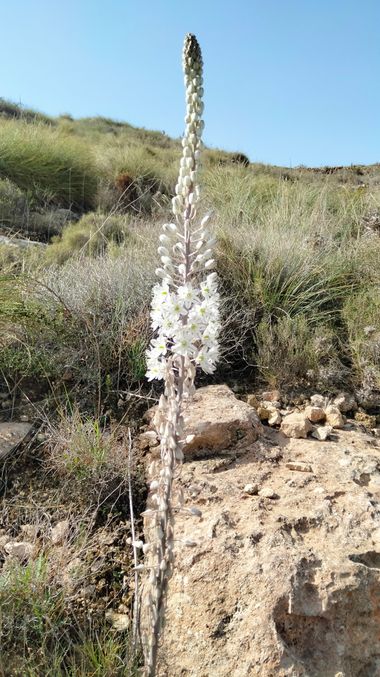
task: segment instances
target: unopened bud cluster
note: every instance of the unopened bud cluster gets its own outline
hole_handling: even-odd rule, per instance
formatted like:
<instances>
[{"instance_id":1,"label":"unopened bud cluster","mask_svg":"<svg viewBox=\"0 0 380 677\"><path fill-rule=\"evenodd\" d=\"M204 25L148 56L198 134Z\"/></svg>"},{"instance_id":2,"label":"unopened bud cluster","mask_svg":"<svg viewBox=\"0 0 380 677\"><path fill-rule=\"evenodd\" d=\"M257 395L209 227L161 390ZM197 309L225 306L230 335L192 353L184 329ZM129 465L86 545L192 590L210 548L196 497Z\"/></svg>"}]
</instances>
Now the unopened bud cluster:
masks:
<instances>
[{"instance_id":1,"label":"unopened bud cluster","mask_svg":"<svg viewBox=\"0 0 380 677\"><path fill-rule=\"evenodd\" d=\"M201 148L201 139L204 123L201 117L203 112L203 83L202 70L203 66L200 48L194 36L189 34L185 40L183 52L183 65L187 108L185 120L186 125L184 137L182 143L183 149L178 180L175 191L176 195L173 199L173 212L175 216L183 214L184 209L190 205L194 206L199 199L198 172L200 164Z\"/></svg>"}]
</instances>

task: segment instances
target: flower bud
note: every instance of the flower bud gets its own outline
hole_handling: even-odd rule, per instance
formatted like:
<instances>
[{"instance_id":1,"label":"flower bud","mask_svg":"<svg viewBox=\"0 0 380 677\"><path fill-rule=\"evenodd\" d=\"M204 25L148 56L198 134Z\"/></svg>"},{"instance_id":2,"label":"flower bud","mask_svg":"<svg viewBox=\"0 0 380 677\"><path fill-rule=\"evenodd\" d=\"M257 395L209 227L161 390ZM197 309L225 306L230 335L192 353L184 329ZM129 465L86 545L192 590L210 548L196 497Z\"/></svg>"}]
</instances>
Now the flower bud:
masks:
<instances>
[{"instance_id":1,"label":"flower bud","mask_svg":"<svg viewBox=\"0 0 380 677\"><path fill-rule=\"evenodd\" d=\"M170 233L174 233L178 230L176 224L172 223L167 223L163 225L163 230ZM176 199L175 197L174 199Z\"/></svg>"},{"instance_id":2,"label":"flower bud","mask_svg":"<svg viewBox=\"0 0 380 677\"><path fill-rule=\"evenodd\" d=\"M172 265L172 261L170 257L166 255L162 255L164 256L161 256L161 260L164 265L168 265L170 266Z\"/></svg>"},{"instance_id":3,"label":"flower bud","mask_svg":"<svg viewBox=\"0 0 380 677\"><path fill-rule=\"evenodd\" d=\"M167 275L166 271L161 268L157 268L155 271L156 276L161 278L164 279L165 279Z\"/></svg>"},{"instance_id":4,"label":"flower bud","mask_svg":"<svg viewBox=\"0 0 380 677\"><path fill-rule=\"evenodd\" d=\"M174 215L179 215L181 212L181 207L180 207L178 202L177 199L178 196L177 196L172 199L172 210Z\"/></svg>"}]
</instances>

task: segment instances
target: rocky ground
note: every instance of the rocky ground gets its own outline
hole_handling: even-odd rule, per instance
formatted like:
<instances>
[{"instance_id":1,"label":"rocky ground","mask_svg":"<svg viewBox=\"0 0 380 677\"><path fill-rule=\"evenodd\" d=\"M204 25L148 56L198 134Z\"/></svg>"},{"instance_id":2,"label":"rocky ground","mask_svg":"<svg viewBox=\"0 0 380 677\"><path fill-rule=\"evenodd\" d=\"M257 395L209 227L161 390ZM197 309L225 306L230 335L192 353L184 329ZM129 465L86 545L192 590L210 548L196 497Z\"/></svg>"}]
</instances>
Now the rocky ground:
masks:
<instances>
[{"instance_id":1,"label":"rocky ground","mask_svg":"<svg viewBox=\"0 0 380 677\"><path fill-rule=\"evenodd\" d=\"M294 411L276 403L273 408L281 413L275 425L261 425L256 411L269 423L262 398L248 397L249 403L238 401L224 385L200 389L186 413L187 451L180 481L186 490L189 504L202 509L202 519L176 516L176 568L170 584L167 621L161 652L161 674L170 677L244 677L375 677L380 674L380 452L377 428L371 431L353 418L344 419L344 413L354 417L356 404L343 395L334 403L315 398ZM154 435L143 433L143 444L155 445ZM279 394L265 394L264 402L278 402ZM311 436L319 428L326 428L327 435ZM197 544L189 548L182 544L185 538ZM365 421L373 427L376 418Z\"/></svg>"},{"instance_id":2,"label":"rocky ground","mask_svg":"<svg viewBox=\"0 0 380 677\"><path fill-rule=\"evenodd\" d=\"M201 387L184 412L186 432L185 461L179 477L189 503L202 511L202 518L176 517L176 568L170 584L167 623L160 652L160 676L165 677L376 677L380 674L380 443L377 417L359 409L354 397L344 393L328 400L319 394L290 403L277 390L237 397L226 385ZM0 422L0 458L3 464L1 482L0 569L6 573L16 561L24 565L43 554L49 565L49 583L64 591L66 618L103 620L118 633L128 631L133 588L126 490L90 515L71 488L46 470L46 434L25 420L11 423ZM147 413L147 423L135 442L136 457L146 462L159 453L153 409ZM120 444L128 446L121 433ZM22 419L32 419L29 411Z\"/></svg>"}]
</instances>

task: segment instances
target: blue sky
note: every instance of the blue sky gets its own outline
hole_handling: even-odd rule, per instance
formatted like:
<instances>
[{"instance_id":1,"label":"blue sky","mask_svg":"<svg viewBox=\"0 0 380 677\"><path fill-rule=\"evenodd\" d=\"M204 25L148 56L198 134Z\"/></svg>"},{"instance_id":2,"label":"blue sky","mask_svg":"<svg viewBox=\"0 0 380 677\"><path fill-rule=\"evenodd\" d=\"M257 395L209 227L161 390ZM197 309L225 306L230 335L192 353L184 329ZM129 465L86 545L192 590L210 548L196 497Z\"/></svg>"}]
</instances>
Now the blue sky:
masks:
<instances>
[{"instance_id":1,"label":"blue sky","mask_svg":"<svg viewBox=\"0 0 380 677\"><path fill-rule=\"evenodd\" d=\"M181 60L182 41L187 32L195 32L201 45L205 64L205 141L208 145L245 152L253 161L292 166L380 162L380 0L186 0L58 0L1 0L0 7L2 77L0 81L0 95L54 115L67 112L76 117L104 115L180 137L183 129L184 100Z\"/></svg>"}]
</instances>

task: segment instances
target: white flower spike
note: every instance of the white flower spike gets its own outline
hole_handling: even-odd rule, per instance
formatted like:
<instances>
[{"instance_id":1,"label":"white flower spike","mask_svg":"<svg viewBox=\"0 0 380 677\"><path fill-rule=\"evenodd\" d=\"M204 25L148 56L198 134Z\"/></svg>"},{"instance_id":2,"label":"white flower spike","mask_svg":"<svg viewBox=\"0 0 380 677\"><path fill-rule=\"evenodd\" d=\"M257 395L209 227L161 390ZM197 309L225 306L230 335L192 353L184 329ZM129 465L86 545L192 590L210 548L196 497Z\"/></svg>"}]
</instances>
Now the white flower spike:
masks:
<instances>
[{"instance_id":1,"label":"white flower spike","mask_svg":"<svg viewBox=\"0 0 380 677\"><path fill-rule=\"evenodd\" d=\"M158 247L161 265L155 272L160 281L154 286L151 313L151 326L155 333L147 353L147 380L163 380L165 388L160 400L155 420L156 429L160 436L161 471L150 483L149 506L145 514L148 518L148 543L142 546L147 559L146 570L150 572L146 603L147 612L146 627L143 637L146 677L156 676L158 640L164 615L167 584L174 561L174 538L173 515L178 506L173 505L174 496L173 487L175 468L183 459L184 424L182 410L184 399L190 397L195 390L194 383L197 368L208 374L214 373L219 356L218 336L220 331L219 298L216 272L209 272L216 265L213 256L214 239L207 230L210 219L210 213L197 222L197 208L200 197L198 181L202 143L201 138L204 123L201 117L203 111L202 60L200 48L195 36L188 34L185 39L183 57L186 93L186 124L178 179L172 204L174 222L164 224ZM202 515L197 508L192 508L186 513L195 516Z\"/></svg>"}]
</instances>

